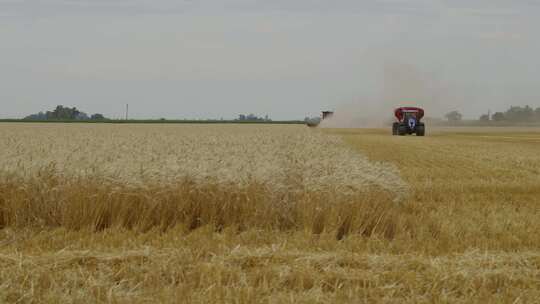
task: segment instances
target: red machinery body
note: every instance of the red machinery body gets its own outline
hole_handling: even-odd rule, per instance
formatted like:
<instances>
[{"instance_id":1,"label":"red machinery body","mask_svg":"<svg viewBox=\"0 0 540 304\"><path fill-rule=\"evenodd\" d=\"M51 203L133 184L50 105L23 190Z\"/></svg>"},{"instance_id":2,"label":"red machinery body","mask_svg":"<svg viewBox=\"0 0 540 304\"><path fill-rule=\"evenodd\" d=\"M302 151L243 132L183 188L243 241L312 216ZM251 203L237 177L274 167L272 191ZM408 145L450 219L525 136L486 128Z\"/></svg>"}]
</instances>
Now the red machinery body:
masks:
<instances>
[{"instance_id":1,"label":"red machinery body","mask_svg":"<svg viewBox=\"0 0 540 304\"><path fill-rule=\"evenodd\" d=\"M397 122L392 123L392 134L402 136L409 134L415 134L418 136L425 136L425 124L421 120L424 116L424 109L417 107L399 107L394 110L394 114L397 120Z\"/></svg>"},{"instance_id":2,"label":"red machinery body","mask_svg":"<svg viewBox=\"0 0 540 304\"><path fill-rule=\"evenodd\" d=\"M403 122L406 115L406 113L411 113L410 114L415 116L418 121L420 121L424 116L424 111L422 108L414 107L401 107L395 109L394 113L399 122Z\"/></svg>"}]
</instances>

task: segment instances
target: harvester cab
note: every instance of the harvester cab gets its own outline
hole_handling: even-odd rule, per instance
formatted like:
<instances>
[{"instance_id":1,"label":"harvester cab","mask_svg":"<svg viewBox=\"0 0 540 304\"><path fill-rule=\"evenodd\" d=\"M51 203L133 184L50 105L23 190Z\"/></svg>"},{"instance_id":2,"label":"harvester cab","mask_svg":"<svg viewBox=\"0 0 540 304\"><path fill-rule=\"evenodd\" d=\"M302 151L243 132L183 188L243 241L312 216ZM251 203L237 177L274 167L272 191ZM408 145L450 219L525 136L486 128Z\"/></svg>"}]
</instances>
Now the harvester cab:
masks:
<instances>
[{"instance_id":1,"label":"harvester cab","mask_svg":"<svg viewBox=\"0 0 540 304\"><path fill-rule=\"evenodd\" d=\"M332 111L322 111L320 117L306 119L306 122L307 126L312 127L316 127L320 125L320 124L323 120L331 118L334 114L334 112Z\"/></svg>"},{"instance_id":2,"label":"harvester cab","mask_svg":"<svg viewBox=\"0 0 540 304\"><path fill-rule=\"evenodd\" d=\"M424 116L424 110L420 108L416 107L402 107L395 109L394 114L397 120L397 121L393 123L392 130L392 134L402 136L409 134L415 134L418 136L425 136L425 125L421 120Z\"/></svg>"},{"instance_id":3,"label":"harvester cab","mask_svg":"<svg viewBox=\"0 0 540 304\"><path fill-rule=\"evenodd\" d=\"M322 115L321 116L322 120L324 120L330 118L334 115L334 112L332 111L322 111Z\"/></svg>"}]
</instances>

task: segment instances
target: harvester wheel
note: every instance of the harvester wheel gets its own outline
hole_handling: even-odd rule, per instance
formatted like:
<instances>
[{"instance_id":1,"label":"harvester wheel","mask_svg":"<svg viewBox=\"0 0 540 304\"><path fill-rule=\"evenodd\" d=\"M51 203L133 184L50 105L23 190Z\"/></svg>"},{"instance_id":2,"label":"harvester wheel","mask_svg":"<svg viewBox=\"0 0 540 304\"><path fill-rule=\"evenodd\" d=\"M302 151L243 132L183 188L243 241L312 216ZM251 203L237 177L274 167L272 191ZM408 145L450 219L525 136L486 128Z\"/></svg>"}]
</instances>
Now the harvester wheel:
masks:
<instances>
[{"instance_id":1,"label":"harvester wheel","mask_svg":"<svg viewBox=\"0 0 540 304\"><path fill-rule=\"evenodd\" d=\"M419 136L424 136L425 134L425 125L423 124L419 125L418 124L416 131L416 135Z\"/></svg>"},{"instance_id":2,"label":"harvester wheel","mask_svg":"<svg viewBox=\"0 0 540 304\"><path fill-rule=\"evenodd\" d=\"M399 136L404 136L408 133L407 129L407 125L403 124L399 124L398 126L397 133Z\"/></svg>"},{"instance_id":3,"label":"harvester wheel","mask_svg":"<svg viewBox=\"0 0 540 304\"><path fill-rule=\"evenodd\" d=\"M392 126L392 135L397 135L398 133L398 129L399 123L395 122L394 122Z\"/></svg>"}]
</instances>

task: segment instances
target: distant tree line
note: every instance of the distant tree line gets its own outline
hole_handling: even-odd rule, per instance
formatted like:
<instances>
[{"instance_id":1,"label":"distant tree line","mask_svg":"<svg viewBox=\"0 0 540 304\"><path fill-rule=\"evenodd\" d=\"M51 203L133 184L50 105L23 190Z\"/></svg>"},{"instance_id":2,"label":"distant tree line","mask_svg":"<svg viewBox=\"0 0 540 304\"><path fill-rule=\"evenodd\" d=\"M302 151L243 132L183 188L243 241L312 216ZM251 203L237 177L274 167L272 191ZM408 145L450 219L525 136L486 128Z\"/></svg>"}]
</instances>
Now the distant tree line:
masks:
<instances>
[{"instance_id":1,"label":"distant tree line","mask_svg":"<svg viewBox=\"0 0 540 304\"><path fill-rule=\"evenodd\" d=\"M450 122L456 122L461 121L463 116L462 115L459 111L452 111L446 114L445 113L445 118Z\"/></svg>"},{"instance_id":2,"label":"distant tree line","mask_svg":"<svg viewBox=\"0 0 540 304\"><path fill-rule=\"evenodd\" d=\"M512 106L507 110L503 112L496 112L492 114L489 113L481 115L478 120L484 122L492 121L497 122L519 123L536 122L540 122L540 107L534 109L527 105L523 107L519 106ZM444 115L448 121L452 123L456 123L461 121L463 116L459 111L452 111Z\"/></svg>"},{"instance_id":3,"label":"distant tree line","mask_svg":"<svg viewBox=\"0 0 540 304\"><path fill-rule=\"evenodd\" d=\"M76 107L71 108L58 105L55 109L51 111L41 112L34 114L28 116L23 119L28 120L92 120L96 121L101 120L108 120L104 115L98 113L90 115L78 110Z\"/></svg>"},{"instance_id":4,"label":"distant tree line","mask_svg":"<svg viewBox=\"0 0 540 304\"><path fill-rule=\"evenodd\" d=\"M540 122L540 107L534 109L527 105L523 107L517 106L511 106L507 111L503 112L495 112L493 115L485 114L480 117L480 120L485 121L493 120L494 121L522 122Z\"/></svg>"},{"instance_id":5,"label":"distant tree line","mask_svg":"<svg viewBox=\"0 0 540 304\"><path fill-rule=\"evenodd\" d=\"M247 114L249 115L241 114L240 114L237 120L238 121L244 121L246 122L251 121L256 122L254 121L267 122L273 121L267 115L264 117L259 117L253 114Z\"/></svg>"}]
</instances>

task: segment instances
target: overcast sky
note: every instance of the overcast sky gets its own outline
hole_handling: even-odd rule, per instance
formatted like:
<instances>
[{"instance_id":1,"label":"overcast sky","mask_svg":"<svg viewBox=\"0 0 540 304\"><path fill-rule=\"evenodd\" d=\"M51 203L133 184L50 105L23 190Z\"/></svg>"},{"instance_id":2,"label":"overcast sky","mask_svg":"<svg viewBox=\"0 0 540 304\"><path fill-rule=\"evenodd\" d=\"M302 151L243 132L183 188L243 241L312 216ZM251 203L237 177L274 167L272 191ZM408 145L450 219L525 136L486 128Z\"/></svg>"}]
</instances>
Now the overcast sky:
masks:
<instances>
[{"instance_id":1,"label":"overcast sky","mask_svg":"<svg viewBox=\"0 0 540 304\"><path fill-rule=\"evenodd\" d=\"M503 110L510 104L540 106L540 2L531 0L391 0L377 1L347 0L109 0L0 0L0 117L19 117L53 108L57 104L75 106L88 113L100 112L112 118L122 117L126 103L130 104L132 116L139 118L233 118L239 113L269 114L273 119L294 119L316 114L322 109L339 109L344 103L366 108L389 104L420 104L436 115L456 108L472 118L488 110Z\"/></svg>"}]
</instances>

